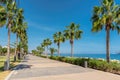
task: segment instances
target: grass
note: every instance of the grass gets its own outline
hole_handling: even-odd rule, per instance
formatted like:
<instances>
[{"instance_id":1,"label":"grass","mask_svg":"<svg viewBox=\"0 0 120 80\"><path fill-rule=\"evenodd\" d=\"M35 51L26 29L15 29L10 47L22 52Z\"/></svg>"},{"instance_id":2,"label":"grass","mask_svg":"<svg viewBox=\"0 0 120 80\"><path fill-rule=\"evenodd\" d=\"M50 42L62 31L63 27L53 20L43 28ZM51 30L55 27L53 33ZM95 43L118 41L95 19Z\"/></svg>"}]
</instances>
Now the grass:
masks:
<instances>
[{"instance_id":1,"label":"grass","mask_svg":"<svg viewBox=\"0 0 120 80\"><path fill-rule=\"evenodd\" d=\"M6 60L6 56L0 56L0 80L4 80L7 75L11 72L11 70L7 71L4 71L4 61ZM10 59L10 68L12 68L16 66L17 66L20 61L21 60L14 62L13 60L13 56L11 56Z\"/></svg>"},{"instance_id":2,"label":"grass","mask_svg":"<svg viewBox=\"0 0 120 80\"><path fill-rule=\"evenodd\" d=\"M4 80L8 75L11 71L4 71L0 72L0 80Z\"/></svg>"}]
</instances>

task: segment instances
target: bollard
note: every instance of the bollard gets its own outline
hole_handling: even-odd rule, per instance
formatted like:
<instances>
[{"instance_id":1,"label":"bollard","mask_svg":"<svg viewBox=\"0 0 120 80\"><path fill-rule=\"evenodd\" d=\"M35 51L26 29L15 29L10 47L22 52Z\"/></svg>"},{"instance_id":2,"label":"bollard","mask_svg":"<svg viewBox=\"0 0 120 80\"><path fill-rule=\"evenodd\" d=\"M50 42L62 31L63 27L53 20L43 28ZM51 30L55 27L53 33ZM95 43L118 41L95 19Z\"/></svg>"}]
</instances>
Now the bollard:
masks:
<instances>
[{"instance_id":1,"label":"bollard","mask_svg":"<svg viewBox=\"0 0 120 80\"><path fill-rule=\"evenodd\" d=\"M84 67L87 68L88 66L88 62L86 61L84 61Z\"/></svg>"},{"instance_id":2,"label":"bollard","mask_svg":"<svg viewBox=\"0 0 120 80\"><path fill-rule=\"evenodd\" d=\"M7 62L5 60L4 65L4 70L7 70Z\"/></svg>"}]
</instances>

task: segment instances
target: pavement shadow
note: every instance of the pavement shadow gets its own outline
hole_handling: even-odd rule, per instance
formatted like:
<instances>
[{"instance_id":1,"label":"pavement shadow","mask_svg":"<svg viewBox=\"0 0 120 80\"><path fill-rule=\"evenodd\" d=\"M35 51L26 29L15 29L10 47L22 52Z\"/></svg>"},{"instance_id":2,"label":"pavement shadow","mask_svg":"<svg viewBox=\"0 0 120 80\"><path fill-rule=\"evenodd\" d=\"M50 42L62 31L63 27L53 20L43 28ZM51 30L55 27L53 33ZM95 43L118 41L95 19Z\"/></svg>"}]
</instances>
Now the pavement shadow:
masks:
<instances>
[{"instance_id":1,"label":"pavement shadow","mask_svg":"<svg viewBox=\"0 0 120 80\"><path fill-rule=\"evenodd\" d=\"M31 68L32 65L22 64L17 65L15 68L12 69L15 70L27 69Z\"/></svg>"}]
</instances>

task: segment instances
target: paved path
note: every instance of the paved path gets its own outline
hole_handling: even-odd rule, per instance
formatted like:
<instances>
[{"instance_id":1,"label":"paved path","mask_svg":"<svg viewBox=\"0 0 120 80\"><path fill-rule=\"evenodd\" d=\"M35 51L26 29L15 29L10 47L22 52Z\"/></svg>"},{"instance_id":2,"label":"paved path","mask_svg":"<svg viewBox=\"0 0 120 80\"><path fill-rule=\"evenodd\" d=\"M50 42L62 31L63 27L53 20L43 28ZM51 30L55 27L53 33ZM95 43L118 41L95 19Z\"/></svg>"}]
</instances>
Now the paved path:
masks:
<instances>
[{"instance_id":1,"label":"paved path","mask_svg":"<svg viewBox=\"0 0 120 80\"><path fill-rule=\"evenodd\" d=\"M120 80L120 76L118 75L113 74L105 72L100 71L87 68L85 68L78 66L74 65L61 62L48 59L38 57L30 55L28 55L25 61L22 62L16 69L11 76L9 80Z\"/></svg>"}]
</instances>

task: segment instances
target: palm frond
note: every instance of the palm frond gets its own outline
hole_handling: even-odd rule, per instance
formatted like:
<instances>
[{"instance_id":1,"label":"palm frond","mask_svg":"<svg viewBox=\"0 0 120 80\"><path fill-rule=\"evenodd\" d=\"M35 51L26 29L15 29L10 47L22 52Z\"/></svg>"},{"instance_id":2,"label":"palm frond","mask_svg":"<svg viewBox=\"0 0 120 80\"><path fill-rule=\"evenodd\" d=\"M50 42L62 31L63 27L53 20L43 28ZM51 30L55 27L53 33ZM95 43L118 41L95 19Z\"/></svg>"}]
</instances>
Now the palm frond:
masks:
<instances>
[{"instance_id":1,"label":"palm frond","mask_svg":"<svg viewBox=\"0 0 120 80\"><path fill-rule=\"evenodd\" d=\"M78 39L81 34L82 33L78 34L80 25L78 24L72 23L66 28L68 29L64 30L64 35L67 40L71 40ZM81 31L81 30L80 29L80 31Z\"/></svg>"}]
</instances>

